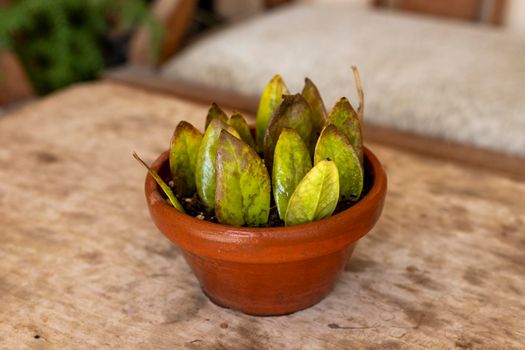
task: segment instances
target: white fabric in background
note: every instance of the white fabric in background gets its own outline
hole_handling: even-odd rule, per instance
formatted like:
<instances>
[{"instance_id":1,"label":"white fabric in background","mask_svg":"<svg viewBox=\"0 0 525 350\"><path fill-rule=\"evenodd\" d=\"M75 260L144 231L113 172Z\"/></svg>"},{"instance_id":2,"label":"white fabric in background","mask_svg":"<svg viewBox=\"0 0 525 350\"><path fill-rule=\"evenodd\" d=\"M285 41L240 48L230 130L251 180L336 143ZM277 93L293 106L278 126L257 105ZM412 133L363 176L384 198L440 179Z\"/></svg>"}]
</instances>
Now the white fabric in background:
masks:
<instances>
[{"instance_id":1,"label":"white fabric in background","mask_svg":"<svg viewBox=\"0 0 525 350\"><path fill-rule=\"evenodd\" d=\"M260 16L209 36L187 48L164 67L163 74L167 77L187 80L250 94L259 94L272 76L277 72L282 75L292 91L301 91L304 76L310 77L318 86L328 108L341 96L347 96L357 104L350 64L356 64L360 70L367 100L365 118L379 124L525 156L525 40L489 27L426 17L418 17L385 11L376 11L349 4L295 4Z\"/></svg>"}]
</instances>

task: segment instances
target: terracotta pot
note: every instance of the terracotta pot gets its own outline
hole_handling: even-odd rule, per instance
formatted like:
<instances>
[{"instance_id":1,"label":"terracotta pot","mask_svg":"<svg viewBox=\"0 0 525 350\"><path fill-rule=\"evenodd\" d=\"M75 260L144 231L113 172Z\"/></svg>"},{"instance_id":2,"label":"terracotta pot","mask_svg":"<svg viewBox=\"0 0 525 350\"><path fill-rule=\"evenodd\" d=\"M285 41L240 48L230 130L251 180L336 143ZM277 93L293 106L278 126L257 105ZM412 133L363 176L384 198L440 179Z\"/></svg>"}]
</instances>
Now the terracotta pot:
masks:
<instances>
[{"instance_id":1,"label":"terracotta pot","mask_svg":"<svg viewBox=\"0 0 525 350\"><path fill-rule=\"evenodd\" d=\"M381 214L387 186L386 175L379 161L370 150L365 149L365 173L371 185L367 194L351 208L321 221L289 227L261 228L234 227L200 220L178 211L164 201L153 178L147 174L145 185L145 194L152 219L160 231L181 249L184 257L198 279L204 292L214 303L255 315L277 315L288 314L312 306L324 298L332 289L359 239L369 232ZM168 152L163 152L151 166L162 174L168 174Z\"/></svg>"}]
</instances>

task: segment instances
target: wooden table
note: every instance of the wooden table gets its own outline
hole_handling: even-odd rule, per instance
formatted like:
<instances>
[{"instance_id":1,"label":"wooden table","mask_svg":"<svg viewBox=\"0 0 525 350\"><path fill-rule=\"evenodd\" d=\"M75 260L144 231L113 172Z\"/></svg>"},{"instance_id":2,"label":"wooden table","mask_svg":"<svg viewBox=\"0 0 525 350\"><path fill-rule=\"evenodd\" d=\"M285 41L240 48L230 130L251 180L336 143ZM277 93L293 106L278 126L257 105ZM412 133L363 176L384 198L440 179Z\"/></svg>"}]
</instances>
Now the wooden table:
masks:
<instances>
[{"instance_id":1,"label":"wooden table","mask_svg":"<svg viewBox=\"0 0 525 350\"><path fill-rule=\"evenodd\" d=\"M503 176L378 145L369 144L383 162L389 176L389 190L384 214L375 229L361 242L334 292L317 306L285 317L251 317L213 305L203 294L179 252L154 227L147 212L143 192L144 171L130 155L135 150L149 161L167 147L172 131L181 118L203 125L207 107L175 98L153 94L107 82L76 86L0 118L0 349L237 349L464 348L520 349L525 343L525 183Z\"/></svg>"}]
</instances>

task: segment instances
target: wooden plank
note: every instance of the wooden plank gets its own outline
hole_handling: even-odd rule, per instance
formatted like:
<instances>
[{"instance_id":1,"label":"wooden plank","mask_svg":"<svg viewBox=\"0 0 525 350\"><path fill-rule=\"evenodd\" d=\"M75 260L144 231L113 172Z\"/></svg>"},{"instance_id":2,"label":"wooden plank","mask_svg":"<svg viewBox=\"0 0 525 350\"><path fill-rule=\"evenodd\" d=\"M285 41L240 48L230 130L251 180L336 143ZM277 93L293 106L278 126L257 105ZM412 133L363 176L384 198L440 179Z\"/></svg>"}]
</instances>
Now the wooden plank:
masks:
<instances>
[{"instance_id":1,"label":"wooden plank","mask_svg":"<svg viewBox=\"0 0 525 350\"><path fill-rule=\"evenodd\" d=\"M207 106L106 82L82 85L65 90L0 119L0 312L0 348L11 349L249 349L450 348L522 349L525 339L523 324L525 317L525 262L523 254L525 247L525 184L494 174L376 144L369 144L385 165L390 180L384 213L376 228L361 241L333 293L311 309L282 317L251 317L213 305L202 293L179 251L160 234L150 221L143 193L144 170L131 158L132 149L149 161L167 147L174 127L182 118L203 125Z\"/></svg>"},{"instance_id":2,"label":"wooden plank","mask_svg":"<svg viewBox=\"0 0 525 350\"><path fill-rule=\"evenodd\" d=\"M504 154L454 142L414 134L365 122L364 131L368 140L404 150L427 156L458 163L483 170L487 170L525 181L525 159L519 156ZM233 92L181 81L165 80L152 70L128 66L107 72L104 77L109 80L138 87L147 90L177 96L194 101L208 104L215 102L230 109L238 110L244 113L254 121L253 117L257 111L258 101L258 96L246 96Z\"/></svg>"}]
</instances>

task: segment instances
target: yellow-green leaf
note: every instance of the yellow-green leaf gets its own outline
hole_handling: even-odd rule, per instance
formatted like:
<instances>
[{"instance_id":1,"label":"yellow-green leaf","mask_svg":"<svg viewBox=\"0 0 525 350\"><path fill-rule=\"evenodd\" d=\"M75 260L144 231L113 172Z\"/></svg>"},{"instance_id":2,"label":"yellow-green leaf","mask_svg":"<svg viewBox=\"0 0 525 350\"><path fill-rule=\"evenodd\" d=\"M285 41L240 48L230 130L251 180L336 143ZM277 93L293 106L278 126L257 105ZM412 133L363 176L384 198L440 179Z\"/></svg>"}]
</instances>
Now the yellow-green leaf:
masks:
<instances>
[{"instance_id":1,"label":"yellow-green leaf","mask_svg":"<svg viewBox=\"0 0 525 350\"><path fill-rule=\"evenodd\" d=\"M243 141L255 149L256 146L248 125L242 114L238 112L234 112L228 122L228 124L234 128L238 133Z\"/></svg>"},{"instance_id":2,"label":"yellow-green leaf","mask_svg":"<svg viewBox=\"0 0 525 350\"><path fill-rule=\"evenodd\" d=\"M294 129L284 128L281 133L276 146L275 151L272 174L272 181L274 198L280 218L284 220L289 200L296 187L306 174L312 167L309 151L299 134Z\"/></svg>"},{"instance_id":3,"label":"yellow-green leaf","mask_svg":"<svg viewBox=\"0 0 525 350\"><path fill-rule=\"evenodd\" d=\"M177 126L172 137L169 156L169 160L170 168L176 191L181 197L191 197L195 191L195 167L199 148L202 138L201 132L187 122L181 121Z\"/></svg>"},{"instance_id":4,"label":"yellow-green leaf","mask_svg":"<svg viewBox=\"0 0 525 350\"><path fill-rule=\"evenodd\" d=\"M212 119L203 137L198 151L195 172L195 181L197 193L202 203L210 213L213 210L215 203L216 177L215 168L216 161L218 140L222 129L224 129L238 137L239 136L235 129L229 126L218 118Z\"/></svg>"},{"instance_id":5,"label":"yellow-green leaf","mask_svg":"<svg viewBox=\"0 0 525 350\"><path fill-rule=\"evenodd\" d=\"M316 164L305 176L297 186L289 201L285 219L285 225L290 226L307 223L329 217L335 209L339 198L339 178L337 168L333 161L327 160L323 160Z\"/></svg>"},{"instance_id":6,"label":"yellow-green leaf","mask_svg":"<svg viewBox=\"0 0 525 350\"><path fill-rule=\"evenodd\" d=\"M171 189L162 179L157 173L156 171L151 168L135 153L133 153L134 158L145 167L161 188L168 198L173 207L178 210L184 213L185 212L182 206L173 193Z\"/></svg>"},{"instance_id":7,"label":"yellow-green leaf","mask_svg":"<svg viewBox=\"0 0 525 350\"><path fill-rule=\"evenodd\" d=\"M224 111L215 103L212 103L209 109L206 120L205 124L205 128L206 130L213 119L219 119L223 122L226 123L228 122L228 118Z\"/></svg>"},{"instance_id":8,"label":"yellow-green leaf","mask_svg":"<svg viewBox=\"0 0 525 350\"><path fill-rule=\"evenodd\" d=\"M262 151L266 129L267 129L272 114L276 108L282 101L282 95L289 93L287 88L281 76L275 75L267 85L261 96L256 117L256 135L257 151Z\"/></svg>"},{"instance_id":9,"label":"yellow-green leaf","mask_svg":"<svg viewBox=\"0 0 525 350\"><path fill-rule=\"evenodd\" d=\"M330 159L334 161L338 169L340 186L340 194L342 198L356 201L360 197L363 187L363 169L359 159L348 139L335 125L329 125L323 129L316 146L314 160L315 165L325 159Z\"/></svg>"},{"instance_id":10,"label":"yellow-green leaf","mask_svg":"<svg viewBox=\"0 0 525 350\"><path fill-rule=\"evenodd\" d=\"M220 135L218 144L216 168L216 177L217 183L215 197L215 213L220 223L236 226L259 226L264 225L268 222L270 203L270 191L271 185L267 170L263 162L252 147L223 130Z\"/></svg>"},{"instance_id":11,"label":"yellow-green leaf","mask_svg":"<svg viewBox=\"0 0 525 350\"><path fill-rule=\"evenodd\" d=\"M339 99L330 112L327 119L327 124L334 124L349 140L358 156L361 163L363 159L363 146L362 139L361 124L358 116L354 109L346 98L344 97Z\"/></svg>"},{"instance_id":12,"label":"yellow-green leaf","mask_svg":"<svg viewBox=\"0 0 525 350\"><path fill-rule=\"evenodd\" d=\"M317 88L313 82L309 78L305 78L305 83L302 92L303 96L310 106L312 110L312 115L313 131L314 135L318 137L326 122L327 112L323 101Z\"/></svg>"},{"instance_id":13,"label":"yellow-green leaf","mask_svg":"<svg viewBox=\"0 0 525 350\"><path fill-rule=\"evenodd\" d=\"M274 113L266 131L264 142L264 157L268 169L272 169L273 157L276 144L283 129L286 128L294 129L302 138L306 145L310 144L312 131L311 108L301 94L294 95L284 95L281 103Z\"/></svg>"}]
</instances>

